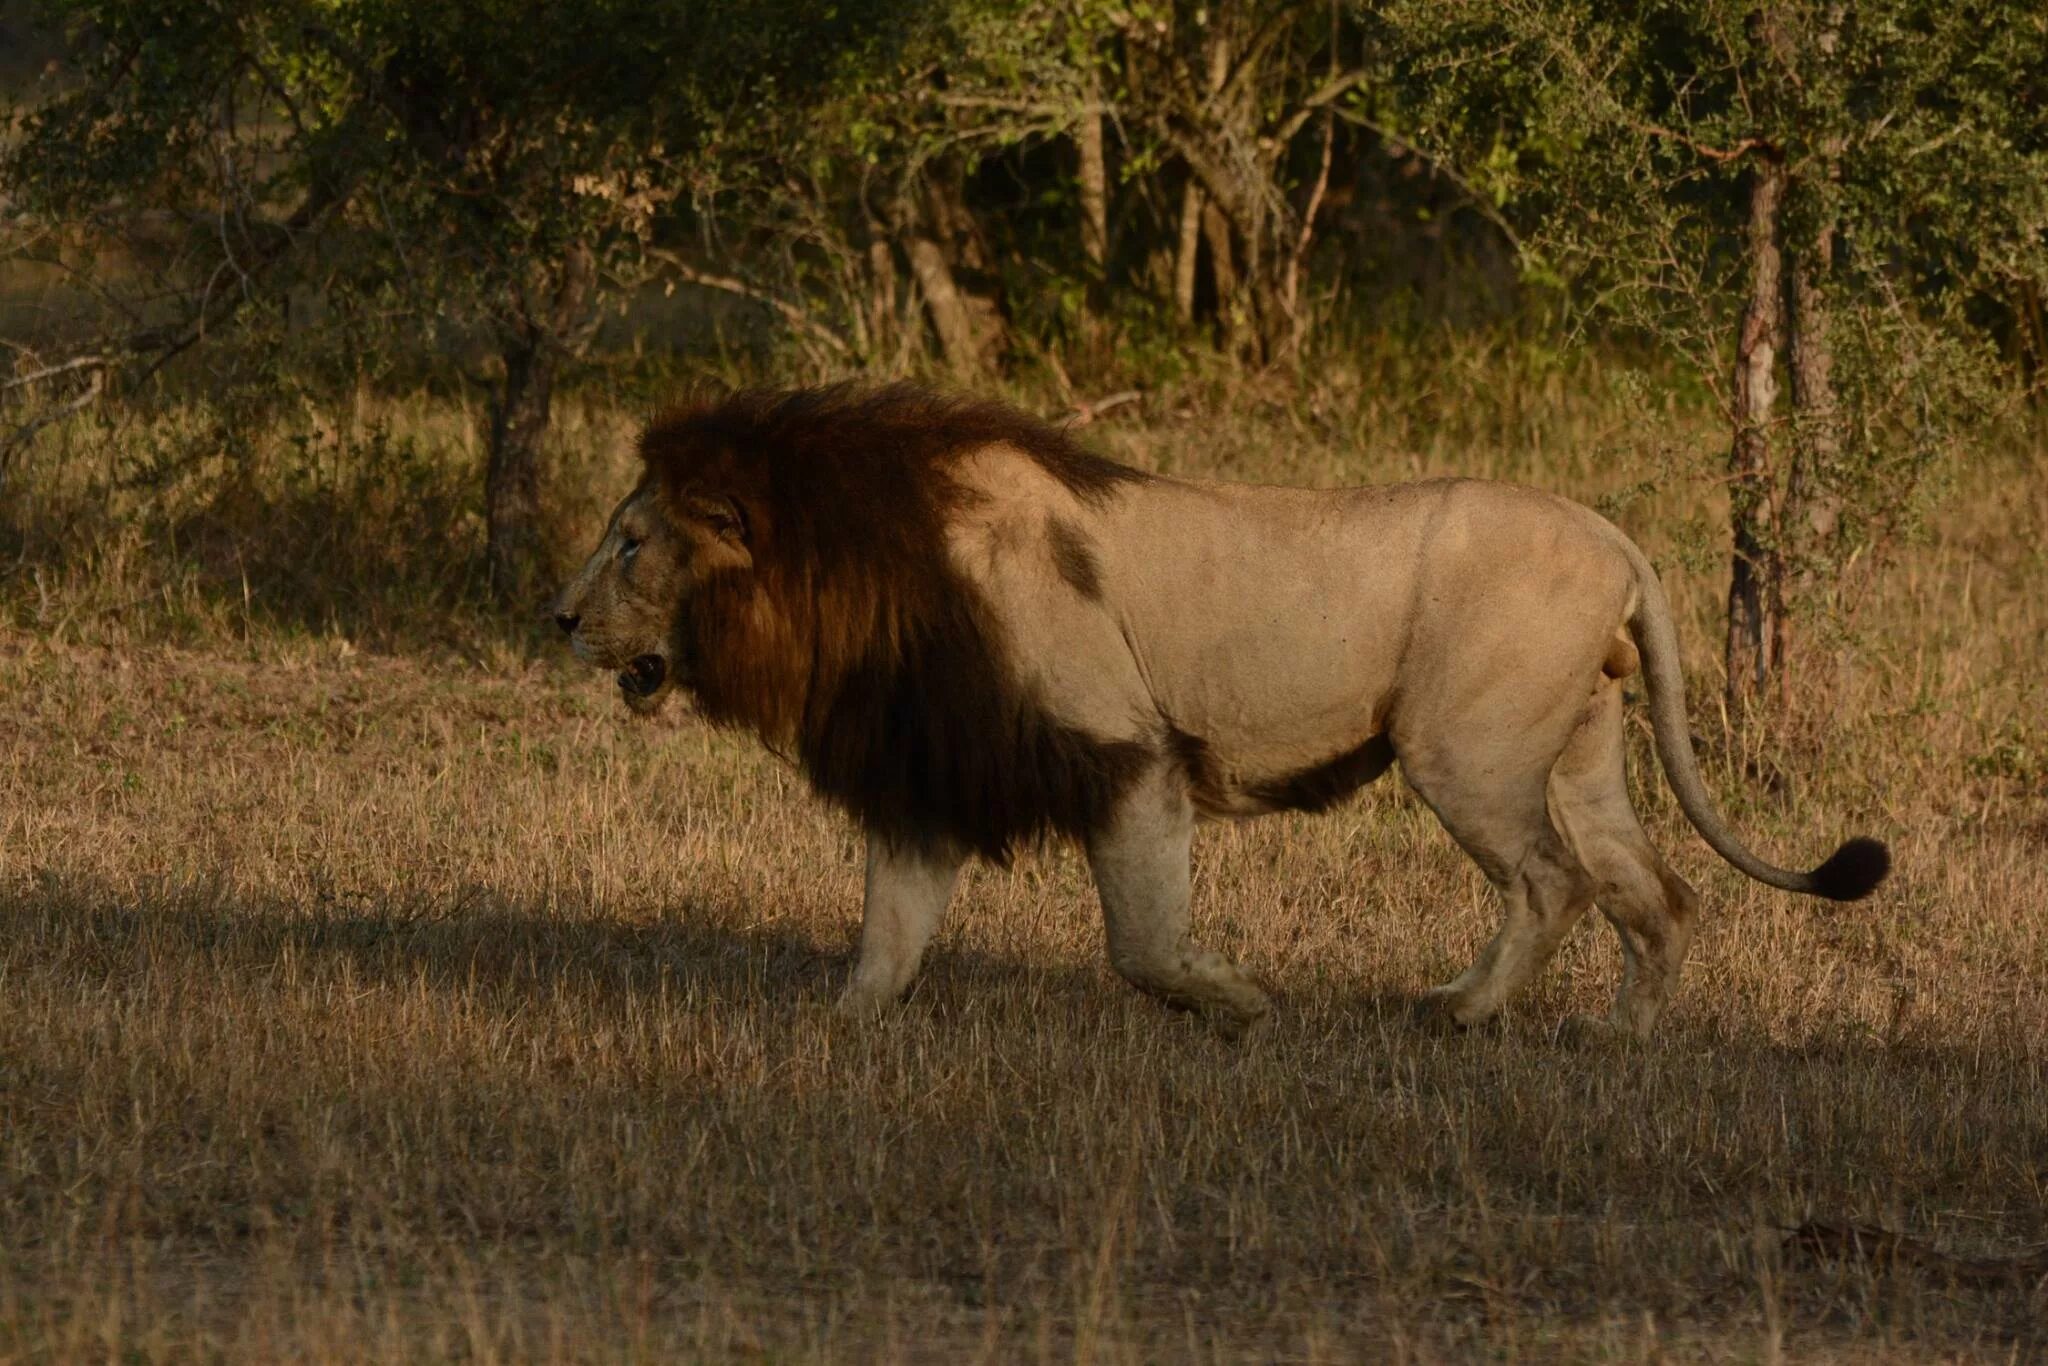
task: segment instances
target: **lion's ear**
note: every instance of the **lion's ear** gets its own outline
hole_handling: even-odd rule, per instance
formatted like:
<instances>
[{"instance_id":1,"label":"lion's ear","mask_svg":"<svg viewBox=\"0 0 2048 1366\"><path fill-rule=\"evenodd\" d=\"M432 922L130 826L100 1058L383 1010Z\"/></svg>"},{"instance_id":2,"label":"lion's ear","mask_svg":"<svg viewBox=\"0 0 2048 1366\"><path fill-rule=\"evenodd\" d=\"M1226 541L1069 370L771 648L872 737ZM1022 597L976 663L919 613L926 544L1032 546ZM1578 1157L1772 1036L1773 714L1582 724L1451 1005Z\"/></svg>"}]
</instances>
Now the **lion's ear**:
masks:
<instances>
[{"instance_id":1,"label":"lion's ear","mask_svg":"<svg viewBox=\"0 0 2048 1366\"><path fill-rule=\"evenodd\" d=\"M748 540L749 526L744 510L738 501L728 496L692 491L682 495L680 501L685 515L708 527L723 539L743 544Z\"/></svg>"}]
</instances>

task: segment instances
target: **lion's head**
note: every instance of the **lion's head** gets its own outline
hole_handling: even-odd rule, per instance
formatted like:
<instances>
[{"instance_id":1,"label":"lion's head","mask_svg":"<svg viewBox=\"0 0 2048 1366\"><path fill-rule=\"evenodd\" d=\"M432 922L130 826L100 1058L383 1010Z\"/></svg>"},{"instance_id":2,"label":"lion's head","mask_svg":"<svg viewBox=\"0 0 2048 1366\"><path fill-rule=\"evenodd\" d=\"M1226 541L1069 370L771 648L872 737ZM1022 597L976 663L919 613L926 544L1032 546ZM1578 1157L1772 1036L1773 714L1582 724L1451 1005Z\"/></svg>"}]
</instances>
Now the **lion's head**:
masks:
<instances>
[{"instance_id":1,"label":"lion's head","mask_svg":"<svg viewBox=\"0 0 2048 1366\"><path fill-rule=\"evenodd\" d=\"M616 673L622 697L631 709L646 716L655 713L678 684L689 685L700 661L695 659L688 615L713 583L749 574L753 567L746 517L734 500L698 490L678 489L650 473L617 507L596 550L554 603L553 614L579 659Z\"/></svg>"},{"instance_id":2,"label":"lion's head","mask_svg":"<svg viewBox=\"0 0 2048 1366\"><path fill-rule=\"evenodd\" d=\"M871 828L903 841L945 838L994 858L1043 829L1084 830L1140 757L1134 746L1099 742L1045 715L1006 656L1002 630L946 551L946 523L972 500L953 475L963 453L1003 444L1038 462L1077 498L1102 500L1141 475L1083 452L1058 431L1003 406L950 399L910 385L842 386L787 392L750 392L657 419L640 438L644 476L615 512L601 543L554 609L581 658L616 672L625 702L645 715L681 686L711 722L746 728L800 763L815 787Z\"/></svg>"}]
</instances>

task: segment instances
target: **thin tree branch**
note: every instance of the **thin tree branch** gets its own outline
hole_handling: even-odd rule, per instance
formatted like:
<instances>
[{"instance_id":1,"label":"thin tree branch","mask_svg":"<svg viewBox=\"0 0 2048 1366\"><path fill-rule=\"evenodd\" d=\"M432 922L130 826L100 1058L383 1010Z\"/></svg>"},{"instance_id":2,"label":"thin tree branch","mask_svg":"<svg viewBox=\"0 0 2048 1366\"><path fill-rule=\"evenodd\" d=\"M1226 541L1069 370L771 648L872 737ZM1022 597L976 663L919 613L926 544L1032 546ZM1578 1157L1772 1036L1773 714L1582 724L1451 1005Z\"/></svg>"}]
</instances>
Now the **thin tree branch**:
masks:
<instances>
[{"instance_id":1,"label":"thin tree branch","mask_svg":"<svg viewBox=\"0 0 2048 1366\"><path fill-rule=\"evenodd\" d=\"M109 363L106 357L98 355L84 355L26 373L17 375L0 384L0 392L24 386L67 373L85 369L106 367Z\"/></svg>"},{"instance_id":2,"label":"thin tree branch","mask_svg":"<svg viewBox=\"0 0 2048 1366\"><path fill-rule=\"evenodd\" d=\"M1429 165L1432 174L1443 179L1462 192L1468 205L1499 231L1518 256L1525 254L1525 247L1518 233L1486 195L1445 161L1371 119L1343 110L1332 110L1335 116L1376 135L1393 151L1416 157Z\"/></svg>"},{"instance_id":3,"label":"thin tree branch","mask_svg":"<svg viewBox=\"0 0 2048 1366\"><path fill-rule=\"evenodd\" d=\"M1723 163L1734 161L1751 152L1759 152L1769 156L1777 156L1778 147L1771 139L1759 136L1746 137L1727 147L1717 147L1700 141L1684 133L1652 123L1636 123L1637 130L1646 135L1678 143L1699 155L1713 161Z\"/></svg>"},{"instance_id":4,"label":"thin tree branch","mask_svg":"<svg viewBox=\"0 0 2048 1366\"><path fill-rule=\"evenodd\" d=\"M1290 321L1289 349L1298 349L1303 331L1298 305L1300 276L1313 240L1316 219L1328 186L1334 143L1334 118L1326 116L1323 122L1323 136L1319 170L1301 217L1300 228L1286 264L1281 301Z\"/></svg>"},{"instance_id":5,"label":"thin tree branch","mask_svg":"<svg viewBox=\"0 0 2048 1366\"><path fill-rule=\"evenodd\" d=\"M1069 104L1011 97L943 92L935 92L927 97L935 104L943 108L981 109L1028 114L1045 117L1076 116L1084 106L1080 103Z\"/></svg>"},{"instance_id":6,"label":"thin tree branch","mask_svg":"<svg viewBox=\"0 0 2048 1366\"><path fill-rule=\"evenodd\" d=\"M1058 420L1063 427L1075 428L1089 425L1106 414L1118 408L1139 402L1143 396L1139 390L1123 390L1092 401L1076 401L1075 406L1065 415Z\"/></svg>"},{"instance_id":7,"label":"thin tree branch","mask_svg":"<svg viewBox=\"0 0 2048 1366\"><path fill-rule=\"evenodd\" d=\"M1369 73L1363 69L1356 69L1334 77L1304 99L1295 112L1271 135L1274 149L1273 155L1278 156L1315 114L1365 81Z\"/></svg>"},{"instance_id":8,"label":"thin tree branch","mask_svg":"<svg viewBox=\"0 0 2048 1366\"><path fill-rule=\"evenodd\" d=\"M651 248L648 254L668 265L683 282L743 297L768 307L793 328L843 356L851 353L846 341L798 306L767 291L737 278L704 271L690 264L669 249Z\"/></svg>"},{"instance_id":9,"label":"thin tree branch","mask_svg":"<svg viewBox=\"0 0 2048 1366\"><path fill-rule=\"evenodd\" d=\"M1210 97L1226 105L1237 101L1265 58L1307 7L1305 3L1289 4L1275 12L1248 38L1239 50L1225 81Z\"/></svg>"},{"instance_id":10,"label":"thin tree branch","mask_svg":"<svg viewBox=\"0 0 2048 1366\"><path fill-rule=\"evenodd\" d=\"M104 393L106 369L93 369L85 387L69 401L45 412L18 427L0 441L0 486L4 486L6 472L15 453L24 447L44 428L74 415L94 403Z\"/></svg>"}]
</instances>

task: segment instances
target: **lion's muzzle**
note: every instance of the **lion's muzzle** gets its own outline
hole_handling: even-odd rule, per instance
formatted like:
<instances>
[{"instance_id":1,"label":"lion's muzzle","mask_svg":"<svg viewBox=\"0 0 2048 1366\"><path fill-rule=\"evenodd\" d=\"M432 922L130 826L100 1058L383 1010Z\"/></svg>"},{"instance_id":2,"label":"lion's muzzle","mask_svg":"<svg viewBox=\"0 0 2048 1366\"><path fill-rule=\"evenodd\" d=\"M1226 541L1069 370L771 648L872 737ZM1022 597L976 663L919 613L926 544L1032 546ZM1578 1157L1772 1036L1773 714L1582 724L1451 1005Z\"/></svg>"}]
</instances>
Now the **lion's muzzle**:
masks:
<instances>
[{"instance_id":1,"label":"lion's muzzle","mask_svg":"<svg viewBox=\"0 0 2048 1366\"><path fill-rule=\"evenodd\" d=\"M644 654L634 658L616 678L622 691L632 697L647 699L660 689L667 677L667 663L660 655Z\"/></svg>"}]
</instances>

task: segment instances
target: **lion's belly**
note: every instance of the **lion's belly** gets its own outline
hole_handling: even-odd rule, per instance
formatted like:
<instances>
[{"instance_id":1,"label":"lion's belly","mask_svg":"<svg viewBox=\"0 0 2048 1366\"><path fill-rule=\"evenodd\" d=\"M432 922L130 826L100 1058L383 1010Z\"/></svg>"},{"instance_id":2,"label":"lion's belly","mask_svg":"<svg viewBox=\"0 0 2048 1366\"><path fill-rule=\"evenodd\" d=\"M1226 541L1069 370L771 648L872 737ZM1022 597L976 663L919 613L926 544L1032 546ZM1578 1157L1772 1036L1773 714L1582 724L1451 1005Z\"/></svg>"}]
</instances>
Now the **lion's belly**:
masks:
<instances>
[{"instance_id":1,"label":"lion's belly","mask_svg":"<svg viewBox=\"0 0 2048 1366\"><path fill-rule=\"evenodd\" d=\"M1147 703L1188 766L1198 804L1215 815L1252 815L1282 807L1322 805L1381 772L1390 758L1383 738L1412 588L1416 514L1426 502L1412 489L1324 492L1283 489L1209 489L1170 485L1139 494L1155 504L1136 515L1107 581L1145 685Z\"/></svg>"},{"instance_id":2,"label":"lion's belly","mask_svg":"<svg viewBox=\"0 0 2048 1366\"><path fill-rule=\"evenodd\" d=\"M1272 604L1276 609L1256 620L1228 622L1205 639L1167 638L1146 649L1151 698L1175 745L1184 753L1199 804L1215 815L1249 815L1289 806L1328 804L1293 796L1302 788L1320 789L1334 782L1352 787L1379 774L1371 744L1385 732L1397 656L1388 639L1398 634L1398 613L1367 603L1335 607L1302 600Z\"/></svg>"}]
</instances>

